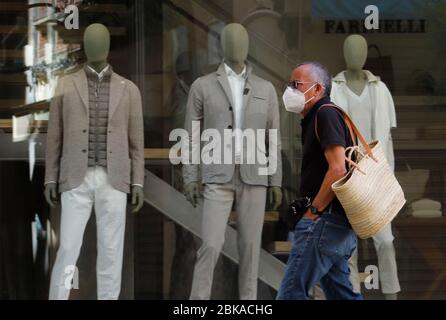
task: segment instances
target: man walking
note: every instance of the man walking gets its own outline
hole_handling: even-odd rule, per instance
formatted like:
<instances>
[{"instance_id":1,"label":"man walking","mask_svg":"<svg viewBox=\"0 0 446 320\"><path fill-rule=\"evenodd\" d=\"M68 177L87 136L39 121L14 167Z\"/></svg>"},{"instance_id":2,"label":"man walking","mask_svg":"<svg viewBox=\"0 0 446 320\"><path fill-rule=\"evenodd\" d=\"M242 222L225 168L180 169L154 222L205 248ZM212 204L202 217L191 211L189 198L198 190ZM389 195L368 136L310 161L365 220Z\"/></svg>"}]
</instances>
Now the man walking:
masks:
<instances>
[{"instance_id":1,"label":"man walking","mask_svg":"<svg viewBox=\"0 0 446 320\"><path fill-rule=\"evenodd\" d=\"M359 300L363 297L354 291L349 279L350 271L348 267L348 261L357 245L356 236L349 223L344 210L330 187L333 183L346 175L345 149L353 144L352 138L341 114L331 105L330 96L332 78L327 69L318 62L305 62L296 67L283 97L287 110L302 114L302 134L303 154L301 180L301 195L311 198L311 207L296 225L292 251L287 264L285 275L277 296L277 300L309 299L309 292L319 281L328 300Z\"/></svg>"}]
</instances>

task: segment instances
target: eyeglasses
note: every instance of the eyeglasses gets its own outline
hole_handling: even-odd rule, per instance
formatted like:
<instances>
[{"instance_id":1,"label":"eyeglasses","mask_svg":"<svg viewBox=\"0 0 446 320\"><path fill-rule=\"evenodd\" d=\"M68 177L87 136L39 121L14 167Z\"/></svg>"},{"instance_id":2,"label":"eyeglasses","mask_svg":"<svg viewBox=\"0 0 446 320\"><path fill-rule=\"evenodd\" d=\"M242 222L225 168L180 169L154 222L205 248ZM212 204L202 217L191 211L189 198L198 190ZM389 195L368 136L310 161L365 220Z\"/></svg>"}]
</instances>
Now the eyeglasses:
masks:
<instances>
[{"instance_id":1,"label":"eyeglasses","mask_svg":"<svg viewBox=\"0 0 446 320\"><path fill-rule=\"evenodd\" d=\"M298 89L298 86L304 84L313 84L318 82L306 82L298 80L293 80L287 83L287 87L293 88L294 89Z\"/></svg>"}]
</instances>

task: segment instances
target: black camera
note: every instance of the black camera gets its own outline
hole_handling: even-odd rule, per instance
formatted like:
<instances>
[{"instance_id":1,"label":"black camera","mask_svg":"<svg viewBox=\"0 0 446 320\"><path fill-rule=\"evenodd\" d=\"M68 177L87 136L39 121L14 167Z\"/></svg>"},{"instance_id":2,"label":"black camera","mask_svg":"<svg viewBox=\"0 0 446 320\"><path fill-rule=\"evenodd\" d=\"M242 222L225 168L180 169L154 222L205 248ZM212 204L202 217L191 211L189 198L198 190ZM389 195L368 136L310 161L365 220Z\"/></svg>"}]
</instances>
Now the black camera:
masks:
<instances>
[{"instance_id":1,"label":"black camera","mask_svg":"<svg viewBox=\"0 0 446 320\"><path fill-rule=\"evenodd\" d=\"M288 209L285 221L288 227L291 231L295 229L296 224L301 220L303 216L308 210L311 206L311 199L308 197L302 197L293 201L288 207Z\"/></svg>"}]
</instances>

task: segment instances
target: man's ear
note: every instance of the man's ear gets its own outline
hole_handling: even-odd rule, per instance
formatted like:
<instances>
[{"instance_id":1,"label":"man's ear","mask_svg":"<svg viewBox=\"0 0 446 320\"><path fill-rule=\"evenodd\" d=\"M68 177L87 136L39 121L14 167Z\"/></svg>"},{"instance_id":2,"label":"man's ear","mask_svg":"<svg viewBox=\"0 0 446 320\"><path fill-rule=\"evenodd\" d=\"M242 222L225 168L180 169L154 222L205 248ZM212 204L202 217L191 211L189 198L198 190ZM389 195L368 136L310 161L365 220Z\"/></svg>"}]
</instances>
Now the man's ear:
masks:
<instances>
[{"instance_id":1,"label":"man's ear","mask_svg":"<svg viewBox=\"0 0 446 320\"><path fill-rule=\"evenodd\" d=\"M322 97L324 93L324 89L321 84L318 83L316 86L316 92L317 96L321 96Z\"/></svg>"}]
</instances>

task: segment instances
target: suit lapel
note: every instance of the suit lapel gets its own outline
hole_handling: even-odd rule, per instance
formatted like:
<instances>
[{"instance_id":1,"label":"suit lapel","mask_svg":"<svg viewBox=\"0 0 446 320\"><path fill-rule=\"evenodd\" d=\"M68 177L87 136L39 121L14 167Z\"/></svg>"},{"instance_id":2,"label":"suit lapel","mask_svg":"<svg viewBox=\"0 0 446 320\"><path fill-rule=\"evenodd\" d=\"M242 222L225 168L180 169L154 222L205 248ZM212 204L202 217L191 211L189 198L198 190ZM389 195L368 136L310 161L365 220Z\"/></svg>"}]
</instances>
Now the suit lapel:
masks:
<instances>
[{"instance_id":1,"label":"suit lapel","mask_svg":"<svg viewBox=\"0 0 446 320\"><path fill-rule=\"evenodd\" d=\"M75 87L79 94L82 100L87 113L88 115L89 111L89 107L88 90L88 81L84 70L83 69L79 71L74 80Z\"/></svg>"},{"instance_id":2,"label":"suit lapel","mask_svg":"<svg viewBox=\"0 0 446 320\"><path fill-rule=\"evenodd\" d=\"M226 73L225 69L224 68L224 64L222 63L217 71L217 79L221 86L228 100L233 107L233 105L232 92L230 86Z\"/></svg>"},{"instance_id":3,"label":"suit lapel","mask_svg":"<svg viewBox=\"0 0 446 320\"><path fill-rule=\"evenodd\" d=\"M110 121L112 117L122 98L124 89L125 87L125 81L120 77L114 73L112 73L110 81L110 94L109 105L110 107L108 115L109 117L109 121Z\"/></svg>"}]
</instances>

